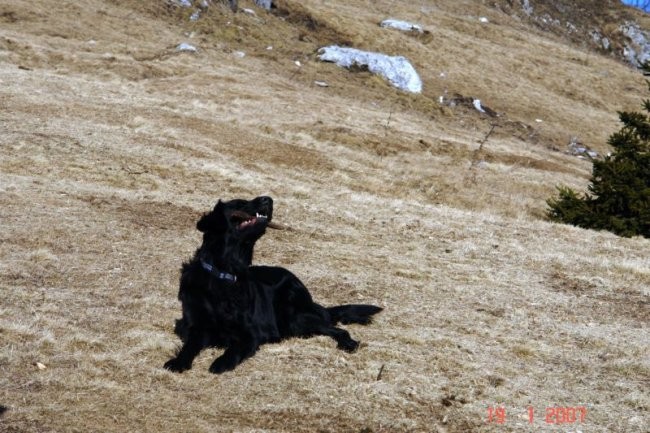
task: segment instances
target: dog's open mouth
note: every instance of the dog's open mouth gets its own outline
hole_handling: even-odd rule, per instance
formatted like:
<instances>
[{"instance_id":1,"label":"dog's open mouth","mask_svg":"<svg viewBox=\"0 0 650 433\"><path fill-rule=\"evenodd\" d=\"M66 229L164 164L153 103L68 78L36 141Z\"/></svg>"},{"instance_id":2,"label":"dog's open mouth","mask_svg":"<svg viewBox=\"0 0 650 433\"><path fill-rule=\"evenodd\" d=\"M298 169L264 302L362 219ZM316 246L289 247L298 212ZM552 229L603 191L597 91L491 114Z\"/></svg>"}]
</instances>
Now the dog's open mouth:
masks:
<instances>
[{"instance_id":1,"label":"dog's open mouth","mask_svg":"<svg viewBox=\"0 0 650 433\"><path fill-rule=\"evenodd\" d=\"M267 215L257 213L254 216L242 211L235 211L231 214L231 218L237 222L237 227L239 230L243 230L247 228L258 224L262 224L266 223L268 228L279 229L283 229L283 226L270 221Z\"/></svg>"}]
</instances>

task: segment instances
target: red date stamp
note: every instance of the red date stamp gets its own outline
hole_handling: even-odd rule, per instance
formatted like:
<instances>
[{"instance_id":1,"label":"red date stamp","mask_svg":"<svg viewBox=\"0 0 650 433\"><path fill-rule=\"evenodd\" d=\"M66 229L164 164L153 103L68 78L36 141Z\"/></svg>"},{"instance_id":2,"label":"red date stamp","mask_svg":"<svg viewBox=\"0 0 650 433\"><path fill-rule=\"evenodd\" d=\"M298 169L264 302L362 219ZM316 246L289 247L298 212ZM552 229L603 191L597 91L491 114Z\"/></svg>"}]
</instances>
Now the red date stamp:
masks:
<instances>
[{"instance_id":1,"label":"red date stamp","mask_svg":"<svg viewBox=\"0 0 650 433\"><path fill-rule=\"evenodd\" d=\"M584 406L580 406L576 407L546 407L546 413L545 420L547 424L565 424L584 423L586 417L587 411ZM533 415L532 407L529 407L529 418L532 423Z\"/></svg>"},{"instance_id":2,"label":"red date stamp","mask_svg":"<svg viewBox=\"0 0 650 433\"><path fill-rule=\"evenodd\" d=\"M496 422L498 424L504 424L506 420L506 411L505 407L498 407L494 408L490 405L488 408L488 423Z\"/></svg>"},{"instance_id":3,"label":"red date stamp","mask_svg":"<svg viewBox=\"0 0 650 433\"><path fill-rule=\"evenodd\" d=\"M560 425L582 423L586 422L587 410L585 406L555 406L545 408L545 413L544 420L546 424ZM506 424L506 408L503 406L489 406L487 409L487 423ZM528 406L526 412L529 424L533 424L535 419L535 410L532 406Z\"/></svg>"}]
</instances>

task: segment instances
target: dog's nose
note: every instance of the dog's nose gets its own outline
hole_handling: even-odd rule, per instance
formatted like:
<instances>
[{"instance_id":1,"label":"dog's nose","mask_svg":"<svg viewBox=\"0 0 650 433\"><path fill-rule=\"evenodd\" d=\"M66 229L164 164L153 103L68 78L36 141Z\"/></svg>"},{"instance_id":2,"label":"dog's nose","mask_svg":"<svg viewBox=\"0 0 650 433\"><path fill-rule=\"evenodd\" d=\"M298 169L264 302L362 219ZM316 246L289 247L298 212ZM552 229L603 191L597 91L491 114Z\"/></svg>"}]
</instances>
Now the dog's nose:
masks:
<instances>
[{"instance_id":1,"label":"dog's nose","mask_svg":"<svg viewBox=\"0 0 650 433\"><path fill-rule=\"evenodd\" d=\"M272 198L268 196L260 196L262 197L258 197L258 199L261 205L266 206L271 206L273 202Z\"/></svg>"}]
</instances>

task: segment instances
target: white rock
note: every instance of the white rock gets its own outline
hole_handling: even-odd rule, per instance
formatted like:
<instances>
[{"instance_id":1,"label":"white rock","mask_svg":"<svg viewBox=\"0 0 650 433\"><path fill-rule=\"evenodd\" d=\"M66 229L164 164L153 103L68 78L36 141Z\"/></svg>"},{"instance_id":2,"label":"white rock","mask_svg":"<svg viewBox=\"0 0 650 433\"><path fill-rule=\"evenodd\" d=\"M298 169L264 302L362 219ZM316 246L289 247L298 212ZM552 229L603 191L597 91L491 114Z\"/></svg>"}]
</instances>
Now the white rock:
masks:
<instances>
[{"instance_id":1,"label":"white rock","mask_svg":"<svg viewBox=\"0 0 650 433\"><path fill-rule=\"evenodd\" d=\"M190 44L186 43L182 43L178 45L176 49L177 51L188 52L197 52L197 48L194 46Z\"/></svg>"},{"instance_id":2,"label":"white rock","mask_svg":"<svg viewBox=\"0 0 650 433\"><path fill-rule=\"evenodd\" d=\"M323 61L333 62L342 67L349 68L354 65L367 66L369 71L382 76L388 80L392 85L402 90L414 93L421 93L422 89L422 81L414 68L408 60L401 56L390 56L380 53L364 51L352 48L345 47L333 46L319 48L319 59Z\"/></svg>"},{"instance_id":3,"label":"white rock","mask_svg":"<svg viewBox=\"0 0 650 433\"><path fill-rule=\"evenodd\" d=\"M422 34L423 30L420 25L400 20L392 19L387 19L380 23L381 27L397 29L403 31L416 31Z\"/></svg>"},{"instance_id":4,"label":"white rock","mask_svg":"<svg viewBox=\"0 0 650 433\"><path fill-rule=\"evenodd\" d=\"M267 10L270 10L272 5L272 0L255 0L256 5L263 8Z\"/></svg>"},{"instance_id":5,"label":"white rock","mask_svg":"<svg viewBox=\"0 0 650 433\"><path fill-rule=\"evenodd\" d=\"M480 112L485 113L485 111L483 108L479 99L474 99L473 101L473 105L477 111L478 110Z\"/></svg>"},{"instance_id":6,"label":"white rock","mask_svg":"<svg viewBox=\"0 0 650 433\"><path fill-rule=\"evenodd\" d=\"M488 18L484 17L479 17L479 21L482 23L489 23L489 22Z\"/></svg>"}]
</instances>

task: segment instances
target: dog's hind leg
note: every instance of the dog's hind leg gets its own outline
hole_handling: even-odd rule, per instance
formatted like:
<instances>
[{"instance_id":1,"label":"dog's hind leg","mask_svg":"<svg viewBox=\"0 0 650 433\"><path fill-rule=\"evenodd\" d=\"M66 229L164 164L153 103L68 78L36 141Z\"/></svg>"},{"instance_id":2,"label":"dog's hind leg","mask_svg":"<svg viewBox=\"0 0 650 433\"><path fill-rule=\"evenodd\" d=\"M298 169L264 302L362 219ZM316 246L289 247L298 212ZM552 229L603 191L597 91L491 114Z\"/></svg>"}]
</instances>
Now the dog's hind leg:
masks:
<instances>
[{"instance_id":1,"label":"dog's hind leg","mask_svg":"<svg viewBox=\"0 0 650 433\"><path fill-rule=\"evenodd\" d=\"M334 339L337 343L337 347L342 350L352 353L359 347L359 342L351 338L350 334L345 330L338 328L334 326L325 327L320 330L319 334L329 336Z\"/></svg>"},{"instance_id":2,"label":"dog's hind leg","mask_svg":"<svg viewBox=\"0 0 650 433\"><path fill-rule=\"evenodd\" d=\"M312 313L303 313L296 317L290 326L294 336L307 337L318 335L323 335L328 336L335 340L339 349L349 352L353 352L359 347L359 342L355 341L346 330L337 327L330 324L328 319L320 315Z\"/></svg>"},{"instance_id":3,"label":"dog's hind leg","mask_svg":"<svg viewBox=\"0 0 650 433\"><path fill-rule=\"evenodd\" d=\"M180 351L178 353L176 357L171 359L164 364L165 369L175 372L182 372L188 370L192 367L192 363L194 359L204 347L203 335L192 327L187 331L187 336Z\"/></svg>"}]
</instances>

